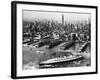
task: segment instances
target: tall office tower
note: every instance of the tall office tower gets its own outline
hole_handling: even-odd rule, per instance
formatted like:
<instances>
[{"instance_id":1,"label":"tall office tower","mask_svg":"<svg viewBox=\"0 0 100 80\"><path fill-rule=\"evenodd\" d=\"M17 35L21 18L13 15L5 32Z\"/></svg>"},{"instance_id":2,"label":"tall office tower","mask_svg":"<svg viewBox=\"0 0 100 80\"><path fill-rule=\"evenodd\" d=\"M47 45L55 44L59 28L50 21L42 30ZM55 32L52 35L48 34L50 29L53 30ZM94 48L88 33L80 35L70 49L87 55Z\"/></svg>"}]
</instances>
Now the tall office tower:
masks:
<instances>
[{"instance_id":1,"label":"tall office tower","mask_svg":"<svg viewBox=\"0 0 100 80\"><path fill-rule=\"evenodd\" d=\"M62 13L62 24L64 27L64 15Z\"/></svg>"}]
</instances>

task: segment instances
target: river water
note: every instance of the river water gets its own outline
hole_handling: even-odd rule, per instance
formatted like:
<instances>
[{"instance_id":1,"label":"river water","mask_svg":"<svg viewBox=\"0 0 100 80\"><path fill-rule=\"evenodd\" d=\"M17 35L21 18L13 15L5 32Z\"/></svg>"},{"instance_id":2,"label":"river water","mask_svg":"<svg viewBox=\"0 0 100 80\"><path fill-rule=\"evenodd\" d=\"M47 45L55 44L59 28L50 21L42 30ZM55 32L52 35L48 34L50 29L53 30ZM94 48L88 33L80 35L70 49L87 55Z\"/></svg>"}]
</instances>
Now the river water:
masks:
<instances>
[{"instance_id":1,"label":"river water","mask_svg":"<svg viewBox=\"0 0 100 80\"><path fill-rule=\"evenodd\" d=\"M26 69L24 70L29 69L33 69L34 68L41 69L41 68L39 65L40 62L43 61L47 60L51 58L53 57L51 57L52 53L57 52L64 52L62 51L66 52L70 52L75 55L76 55L78 50L82 45L84 43L76 42L73 46L66 50L62 50L61 47L62 46L66 43L63 43L51 49L46 49L45 47L47 46L40 47L42 48L37 48L31 45L32 46L28 46L29 49L24 49L28 51L26 52L27 51L23 51L23 56L24 54L23 60L25 63L25 60L28 60L26 64L23 64L23 69ZM80 54L84 57L82 60L74 61L67 63L64 62L64 63L54 65L53 64L53 68L68 67L80 67L87 66L91 66L91 55L90 57L91 53L91 49L89 48L92 46L88 46L85 51ZM38 51L42 51L45 53L38 53ZM27 57L27 55L28 55L31 54L30 56ZM22 48L26 48L28 47L24 47ZM29 61L27 58L29 57ZM46 67L41 67L43 68L44 68ZM51 68L52 68L52 67L48 67ZM30 59L31 58L33 59Z\"/></svg>"}]
</instances>

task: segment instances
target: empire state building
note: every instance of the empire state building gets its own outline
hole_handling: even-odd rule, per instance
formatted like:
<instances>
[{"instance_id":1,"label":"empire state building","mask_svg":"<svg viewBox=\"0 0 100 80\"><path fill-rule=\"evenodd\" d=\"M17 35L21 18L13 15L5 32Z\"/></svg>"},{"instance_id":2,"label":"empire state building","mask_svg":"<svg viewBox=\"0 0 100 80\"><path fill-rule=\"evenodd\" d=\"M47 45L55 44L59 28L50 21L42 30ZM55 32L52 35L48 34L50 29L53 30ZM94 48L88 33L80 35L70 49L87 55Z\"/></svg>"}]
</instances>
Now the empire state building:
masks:
<instances>
[{"instance_id":1,"label":"empire state building","mask_svg":"<svg viewBox=\"0 0 100 80\"><path fill-rule=\"evenodd\" d=\"M62 24L64 27L64 15L62 13Z\"/></svg>"}]
</instances>

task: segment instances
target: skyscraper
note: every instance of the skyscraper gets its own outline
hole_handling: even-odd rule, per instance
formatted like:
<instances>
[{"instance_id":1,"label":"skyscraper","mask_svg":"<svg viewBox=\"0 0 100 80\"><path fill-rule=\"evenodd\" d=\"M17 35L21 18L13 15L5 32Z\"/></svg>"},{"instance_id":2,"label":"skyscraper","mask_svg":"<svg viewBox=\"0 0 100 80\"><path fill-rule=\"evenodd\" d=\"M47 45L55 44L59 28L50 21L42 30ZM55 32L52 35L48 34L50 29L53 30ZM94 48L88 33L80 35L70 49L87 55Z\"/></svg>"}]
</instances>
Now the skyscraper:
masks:
<instances>
[{"instance_id":1,"label":"skyscraper","mask_svg":"<svg viewBox=\"0 0 100 80\"><path fill-rule=\"evenodd\" d=\"M64 27L64 15L62 13L62 24Z\"/></svg>"}]
</instances>

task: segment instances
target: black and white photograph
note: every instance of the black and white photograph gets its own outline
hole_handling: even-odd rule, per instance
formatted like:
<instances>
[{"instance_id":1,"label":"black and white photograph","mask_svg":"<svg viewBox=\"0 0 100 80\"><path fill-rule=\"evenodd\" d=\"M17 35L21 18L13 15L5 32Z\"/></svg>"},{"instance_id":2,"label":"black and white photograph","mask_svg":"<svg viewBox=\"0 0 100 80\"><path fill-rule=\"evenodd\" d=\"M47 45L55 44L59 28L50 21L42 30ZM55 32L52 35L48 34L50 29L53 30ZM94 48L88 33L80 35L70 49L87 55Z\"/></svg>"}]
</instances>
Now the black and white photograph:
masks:
<instances>
[{"instance_id":1,"label":"black and white photograph","mask_svg":"<svg viewBox=\"0 0 100 80\"><path fill-rule=\"evenodd\" d=\"M23 42L22 46L23 62L23 70L32 69L36 68L39 69L50 68L75 67L84 67L91 66L91 14L81 13L62 12L53 12L39 11L35 11L23 10L23 15L22 13L23 19L22 18L23 22Z\"/></svg>"},{"instance_id":2,"label":"black and white photograph","mask_svg":"<svg viewBox=\"0 0 100 80\"><path fill-rule=\"evenodd\" d=\"M12 48L12 77L15 78L43 77L50 76L72 75L89 74L93 74L97 73L97 8L96 6L76 5L54 4L46 3L18 2L13 2L12 5L12 15L13 13L12 20Z\"/></svg>"}]
</instances>

